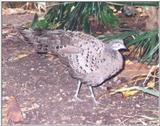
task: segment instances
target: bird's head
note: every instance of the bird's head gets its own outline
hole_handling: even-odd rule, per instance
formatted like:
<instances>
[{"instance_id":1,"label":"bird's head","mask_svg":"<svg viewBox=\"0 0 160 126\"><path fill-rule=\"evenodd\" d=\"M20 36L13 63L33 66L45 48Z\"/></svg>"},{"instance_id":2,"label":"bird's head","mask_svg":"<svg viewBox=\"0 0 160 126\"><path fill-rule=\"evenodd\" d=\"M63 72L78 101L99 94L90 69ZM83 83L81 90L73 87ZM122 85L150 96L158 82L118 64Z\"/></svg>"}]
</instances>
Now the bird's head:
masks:
<instances>
[{"instance_id":1,"label":"bird's head","mask_svg":"<svg viewBox=\"0 0 160 126\"><path fill-rule=\"evenodd\" d=\"M124 49L127 49L125 45L124 44L123 40L121 39L113 39L115 40L111 40L109 43L111 48L116 51Z\"/></svg>"}]
</instances>

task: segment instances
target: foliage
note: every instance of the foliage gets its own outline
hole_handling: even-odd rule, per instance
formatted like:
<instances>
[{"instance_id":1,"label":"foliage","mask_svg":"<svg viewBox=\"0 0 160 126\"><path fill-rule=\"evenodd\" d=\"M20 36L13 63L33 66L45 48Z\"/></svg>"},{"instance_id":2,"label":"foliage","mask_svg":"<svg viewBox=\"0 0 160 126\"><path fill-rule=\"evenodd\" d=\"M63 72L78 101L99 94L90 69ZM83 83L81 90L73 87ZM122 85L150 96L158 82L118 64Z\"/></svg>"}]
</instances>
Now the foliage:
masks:
<instances>
[{"instance_id":1,"label":"foliage","mask_svg":"<svg viewBox=\"0 0 160 126\"><path fill-rule=\"evenodd\" d=\"M114 2L114 4L124 6L124 5L133 6L157 6L158 7L159 6L159 2L155 1L150 2L152 1L143 1L139 2L133 1L135 2L131 1L133 2Z\"/></svg>"},{"instance_id":2,"label":"foliage","mask_svg":"<svg viewBox=\"0 0 160 126\"><path fill-rule=\"evenodd\" d=\"M34 19L33 19L31 27L35 29L37 28L42 29L44 29L49 28L49 24L47 20L43 17L39 18L37 14L35 14L34 17Z\"/></svg>"},{"instance_id":3,"label":"foliage","mask_svg":"<svg viewBox=\"0 0 160 126\"><path fill-rule=\"evenodd\" d=\"M66 2L62 2L52 7L48 12L43 18L37 18L33 21L32 26L34 28L43 28L41 29L47 28L60 29L79 30L79 27L83 27L81 28L86 32L90 32L90 28L89 19L90 16L95 15L99 22L100 22L104 25L110 25L115 26L118 24L118 20L116 16L113 13L112 9L110 9L109 5L120 6L128 5L133 6L156 6L159 4L156 2L69 2L71 3ZM131 31L119 33L112 36L107 36L105 35L98 37L104 41L106 41L112 39L119 38L123 39L127 41L127 46L135 45L134 46L136 47L132 50L132 54L136 54L136 52L140 52L140 56L139 59L141 62L145 62L152 63L150 62L154 60L158 63L158 49L159 45L158 40L158 30L152 30L154 31L141 32Z\"/></svg>"},{"instance_id":4,"label":"foliage","mask_svg":"<svg viewBox=\"0 0 160 126\"><path fill-rule=\"evenodd\" d=\"M121 93L122 93L126 95L127 93L127 97L132 94L133 95L134 95L138 92L136 91L141 91L148 94L152 95L159 98L160 96L160 92L159 91L155 89L151 89L147 87L134 86L132 87L123 87L119 89L117 89L110 94Z\"/></svg>"},{"instance_id":5,"label":"foliage","mask_svg":"<svg viewBox=\"0 0 160 126\"><path fill-rule=\"evenodd\" d=\"M135 47L132 51L132 53L136 54L134 53L138 51L140 52L140 56L139 58L141 62L146 62L151 63L151 61L155 60L158 64L158 56L160 43L158 41L158 30L152 30L154 31L140 32L131 31L129 32L123 32L112 36L102 35L98 37L104 41L110 40L116 38L120 38L125 40L128 47L129 46L134 45Z\"/></svg>"},{"instance_id":6,"label":"foliage","mask_svg":"<svg viewBox=\"0 0 160 126\"><path fill-rule=\"evenodd\" d=\"M54 29L61 28L61 29L78 30L79 26L80 27L86 32L90 32L90 29L89 18L94 15L98 21L104 25L109 25L113 26L113 27L118 25L118 19L114 14L112 10L108 5L106 2L69 2L71 3L66 2L62 2L57 5L53 6L48 12L45 16L44 19L47 23L48 21L48 26L49 26Z\"/></svg>"}]
</instances>

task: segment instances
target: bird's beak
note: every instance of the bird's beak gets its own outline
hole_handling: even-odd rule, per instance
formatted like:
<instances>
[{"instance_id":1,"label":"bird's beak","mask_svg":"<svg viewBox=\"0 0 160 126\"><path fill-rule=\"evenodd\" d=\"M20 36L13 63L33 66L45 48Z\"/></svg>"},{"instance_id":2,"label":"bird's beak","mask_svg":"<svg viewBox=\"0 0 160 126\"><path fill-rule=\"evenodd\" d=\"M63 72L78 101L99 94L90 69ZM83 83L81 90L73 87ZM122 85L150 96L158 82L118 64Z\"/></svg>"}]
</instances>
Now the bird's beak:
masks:
<instances>
[{"instance_id":1,"label":"bird's beak","mask_svg":"<svg viewBox=\"0 0 160 126\"><path fill-rule=\"evenodd\" d=\"M125 45L123 49L125 50L129 50L128 49Z\"/></svg>"},{"instance_id":2,"label":"bird's beak","mask_svg":"<svg viewBox=\"0 0 160 126\"><path fill-rule=\"evenodd\" d=\"M127 51L128 50L126 46L124 44L121 48L121 50L123 50Z\"/></svg>"}]
</instances>

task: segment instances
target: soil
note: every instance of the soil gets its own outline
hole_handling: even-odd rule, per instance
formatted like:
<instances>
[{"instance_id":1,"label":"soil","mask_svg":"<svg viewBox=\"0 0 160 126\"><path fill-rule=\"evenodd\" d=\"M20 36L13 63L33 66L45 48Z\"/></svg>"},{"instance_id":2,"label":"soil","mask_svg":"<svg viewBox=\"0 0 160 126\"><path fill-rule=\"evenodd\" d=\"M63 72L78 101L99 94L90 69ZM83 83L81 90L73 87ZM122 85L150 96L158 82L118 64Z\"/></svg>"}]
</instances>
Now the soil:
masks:
<instances>
[{"instance_id":1,"label":"soil","mask_svg":"<svg viewBox=\"0 0 160 126\"><path fill-rule=\"evenodd\" d=\"M122 87L125 85L132 86L134 85L128 84L129 80L134 76L142 74L147 74L149 70L148 66L141 64L136 61L132 61L133 64L126 66L123 71L119 75L100 86L95 88L94 89L97 100L103 104L99 105L95 105L91 97L87 86L83 85L79 97L84 100L82 102L74 100L74 96L77 86L77 81L70 77L68 72L67 67L62 64L57 57L50 55L45 55L47 56L37 54L31 46L21 41L17 41L9 38L8 34L12 26L19 26L31 22L34 14L25 14L17 15L3 15L2 18L3 31L7 34L2 40L2 103L3 114L5 108L7 104L7 99L11 96L16 97L18 103L21 109L24 120L20 124L91 124L101 125L114 124L126 125L131 124L138 124L149 125L154 124L159 125L158 116L158 98L141 92L133 96L124 98L120 93L114 95L110 95L110 90ZM23 57L19 56L26 55ZM128 60L127 58L124 60Z\"/></svg>"}]
</instances>

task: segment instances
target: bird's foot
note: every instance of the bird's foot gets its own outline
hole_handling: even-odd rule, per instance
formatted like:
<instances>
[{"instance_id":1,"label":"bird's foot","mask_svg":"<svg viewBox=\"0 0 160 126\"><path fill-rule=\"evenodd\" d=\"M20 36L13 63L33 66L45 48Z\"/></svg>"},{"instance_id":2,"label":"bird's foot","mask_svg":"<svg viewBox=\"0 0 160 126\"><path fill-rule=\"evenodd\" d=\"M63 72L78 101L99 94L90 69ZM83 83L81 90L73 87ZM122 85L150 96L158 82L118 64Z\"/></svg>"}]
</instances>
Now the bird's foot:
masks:
<instances>
[{"instance_id":1,"label":"bird's foot","mask_svg":"<svg viewBox=\"0 0 160 126\"><path fill-rule=\"evenodd\" d=\"M94 102L96 106L103 105L102 103L96 100L94 100Z\"/></svg>"},{"instance_id":2,"label":"bird's foot","mask_svg":"<svg viewBox=\"0 0 160 126\"><path fill-rule=\"evenodd\" d=\"M77 95L74 95L74 98L76 101L83 102L82 98L81 100Z\"/></svg>"}]
</instances>

